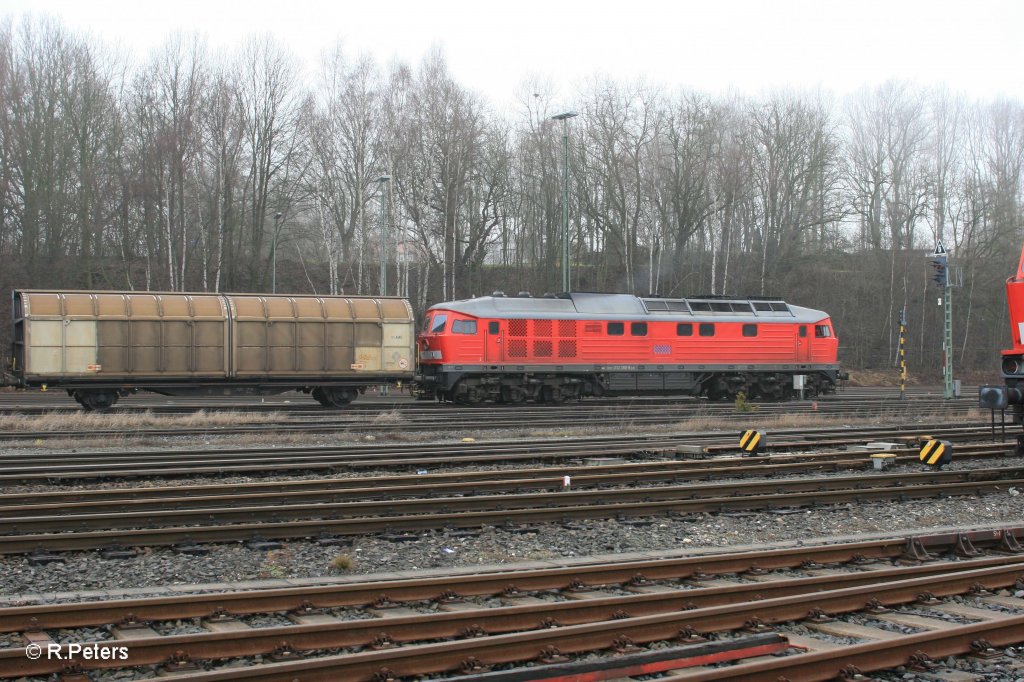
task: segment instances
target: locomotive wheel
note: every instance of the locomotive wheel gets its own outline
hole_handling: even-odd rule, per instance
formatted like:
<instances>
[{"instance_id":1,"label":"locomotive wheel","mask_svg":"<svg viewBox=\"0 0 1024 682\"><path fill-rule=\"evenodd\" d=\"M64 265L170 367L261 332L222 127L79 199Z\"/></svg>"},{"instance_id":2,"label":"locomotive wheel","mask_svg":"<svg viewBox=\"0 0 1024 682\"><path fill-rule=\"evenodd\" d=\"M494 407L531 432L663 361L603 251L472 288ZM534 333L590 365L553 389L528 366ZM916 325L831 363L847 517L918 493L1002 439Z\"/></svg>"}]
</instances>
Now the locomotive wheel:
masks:
<instances>
[{"instance_id":1,"label":"locomotive wheel","mask_svg":"<svg viewBox=\"0 0 1024 682\"><path fill-rule=\"evenodd\" d=\"M543 402L556 405L564 403L566 400L566 395L560 387L545 386L543 390Z\"/></svg>"},{"instance_id":2,"label":"locomotive wheel","mask_svg":"<svg viewBox=\"0 0 1024 682\"><path fill-rule=\"evenodd\" d=\"M501 389L501 402L508 404L521 404L525 402L527 398L526 392L521 388L514 386L503 386Z\"/></svg>"},{"instance_id":3,"label":"locomotive wheel","mask_svg":"<svg viewBox=\"0 0 1024 682\"><path fill-rule=\"evenodd\" d=\"M454 401L458 404L469 406L483 404L486 399L486 393L480 386L471 386L462 390L456 389Z\"/></svg>"},{"instance_id":4,"label":"locomotive wheel","mask_svg":"<svg viewBox=\"0 0 1024 682\"><path fill-rule=\"evenodd\" d=\"M84 390L75 392L75 398L86 411L106 411L113 407L117 402L119 397L116 391L110 390Z\"/></svg>"},{"instance_id":5,"label":"locomotive wheel","mask_svg":"<svg viewBox=\"0 0 1024 682\"><path fill-rule=\"evenodd\" d=\"M723 390L718 388L713 388L708 391L707 396L709 401L717 402L728 398L729 394L727 390Z\"/></svg>"}]
</instances>

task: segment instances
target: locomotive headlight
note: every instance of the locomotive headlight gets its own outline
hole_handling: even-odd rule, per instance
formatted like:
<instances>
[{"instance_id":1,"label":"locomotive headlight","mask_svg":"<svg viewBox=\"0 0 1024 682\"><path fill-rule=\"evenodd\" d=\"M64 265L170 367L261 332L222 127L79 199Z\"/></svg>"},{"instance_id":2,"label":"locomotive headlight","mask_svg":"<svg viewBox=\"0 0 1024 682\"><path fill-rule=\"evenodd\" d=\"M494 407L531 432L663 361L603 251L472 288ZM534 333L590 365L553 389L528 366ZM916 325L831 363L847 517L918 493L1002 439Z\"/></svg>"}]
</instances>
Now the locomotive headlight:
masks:
<instances>
[{"instance_id":1,"label":"locomotive headlight","mask_svg":"<svg viewBox=\"0 0 1024 682\"><path fill-rule=\"evenodd\" d=\"M1014 375L1021 374L1024 367L1022 364L1021 358L1007 357L1002 361L1002 370L1005 375Z\"/></svg>"}]
</instances>

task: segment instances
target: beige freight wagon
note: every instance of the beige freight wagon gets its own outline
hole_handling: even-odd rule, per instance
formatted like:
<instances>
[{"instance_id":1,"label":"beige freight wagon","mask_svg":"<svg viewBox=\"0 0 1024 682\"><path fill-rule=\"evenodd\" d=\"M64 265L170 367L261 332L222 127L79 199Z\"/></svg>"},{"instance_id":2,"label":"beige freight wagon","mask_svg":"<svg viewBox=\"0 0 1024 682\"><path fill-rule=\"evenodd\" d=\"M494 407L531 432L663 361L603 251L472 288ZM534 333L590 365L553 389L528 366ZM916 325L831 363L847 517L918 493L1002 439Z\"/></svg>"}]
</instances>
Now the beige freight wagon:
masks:
<instances>
[{"instance_id":1,"label":"beige freight wagon","mask_svg":"<svg viewBox=\"0 0 1024 682\"><path fill-rule=\"evenodd\" d=\"M411 307L406 299L387 297L301 296L238 294L14 290L13 295L13 346L7 374L7 382L24 387L46 385L63 388L87 409L109 409L122 394L142 390L168 395L274 394L290 390L306 391L325 406L342 407L371 385L411 380L414 372L414 321Z\"/></svg>"}]
</instances>

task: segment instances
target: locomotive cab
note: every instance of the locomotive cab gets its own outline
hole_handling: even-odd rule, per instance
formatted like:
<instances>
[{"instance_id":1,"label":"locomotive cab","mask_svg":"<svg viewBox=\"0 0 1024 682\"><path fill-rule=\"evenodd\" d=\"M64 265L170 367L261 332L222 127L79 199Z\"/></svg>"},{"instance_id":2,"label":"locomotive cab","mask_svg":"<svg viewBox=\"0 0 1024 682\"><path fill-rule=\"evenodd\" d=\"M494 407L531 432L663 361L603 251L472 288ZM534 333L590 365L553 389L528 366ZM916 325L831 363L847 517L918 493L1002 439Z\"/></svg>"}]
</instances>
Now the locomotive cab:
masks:
<instances>
[{"instance_id":1,"label":"locomotive cab","mask_svg":"<svg viewBox=\"0 0 1024 682\"><path fill-rule=\"evenodd\" d=\"M427 312L421 332L417 336L417 342L421 363L434 364L446 361L463 362L486 362L483 344L481 320L465 314L447 310L432 310Z\"/></svg>"},{"instance_id":2,"label":"locomotive cab","mask_svg":"<svg viewBox=\"0 0 1024 682\"><path fill-rule=\"evenodd\" d=\"M829 317L819 321L813 325L813 329L808 329L807 333L811 338L810 344L812 361L821 361L826 362L837 356L838 350L838 340Z\"/></svg>"},{"instance_id":3,"label":"locomotive cab","mask_svg":"<svg viewBox=\"0 0 1024 682\"><path fill-rule=\"evenodd\" d=\"M454 310L432 308L425 314L423 323L416 340L419 363L419 373L416 380L417 396L422 399L430 399L444 396L451 387L445 383L444 366L453 364L458 367L465 363L485 363L483 331L485 325L477 318Z\"/></svg>"}]
</instances>

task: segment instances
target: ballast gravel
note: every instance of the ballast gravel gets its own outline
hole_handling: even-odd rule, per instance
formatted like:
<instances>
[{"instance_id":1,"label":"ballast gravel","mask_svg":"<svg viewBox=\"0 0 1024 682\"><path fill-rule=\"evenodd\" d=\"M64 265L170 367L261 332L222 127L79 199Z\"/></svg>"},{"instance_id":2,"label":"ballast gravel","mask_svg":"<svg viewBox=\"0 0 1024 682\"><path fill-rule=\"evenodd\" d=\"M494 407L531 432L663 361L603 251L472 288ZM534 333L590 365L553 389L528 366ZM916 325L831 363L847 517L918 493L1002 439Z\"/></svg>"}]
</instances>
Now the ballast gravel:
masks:
<instances>
[{"instance_id":1,"label":"ballast gravel","mask_svg":"<svg viewBox=\"0 0 1024 682\"><path fill-rule=\"evenodd\" d=\"M298 578L309 578L423 569L438 569L637 552L653 553L691 548L723 547L876 533L893 534L954 526L1024 525L1024 494L1012 489L984 496L882 503L848 504L783 513L702 514L685 517L654 516L632 521L608 520L574 521L565 525L550 523L524 528L487 527L468 535L465 531L418 532L410 541L394 542L376 537L356 537L350 546L325 546L309 541L284 542L279 549L255 550L238 543L207 546L210 553L200 556L183 555L166 548L143 548L136 556L125 559L104 559L96 552L65 552L63 562L33 566L26 556L0 557L0 604L4 595L42 594L53 600L55 593Z\"/></svg>"}]
</instances>

